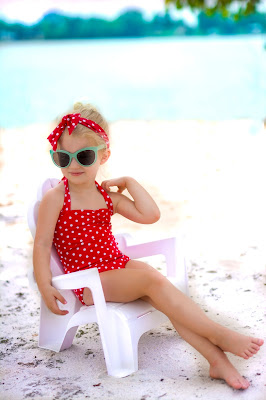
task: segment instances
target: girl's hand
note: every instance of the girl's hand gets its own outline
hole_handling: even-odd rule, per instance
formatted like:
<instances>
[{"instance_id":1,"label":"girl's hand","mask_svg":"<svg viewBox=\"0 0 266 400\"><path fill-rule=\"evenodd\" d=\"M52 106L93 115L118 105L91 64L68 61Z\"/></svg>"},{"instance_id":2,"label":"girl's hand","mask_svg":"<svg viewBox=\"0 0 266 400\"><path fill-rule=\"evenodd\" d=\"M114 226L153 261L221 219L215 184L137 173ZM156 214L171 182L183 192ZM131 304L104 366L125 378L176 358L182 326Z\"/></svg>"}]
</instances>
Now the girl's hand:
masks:
<instances>
[{"instance_id":1,"label":"girl's hand","mask_svg":"<svg viewBox=\"0 0 266 400\"><path fill-rule=\"evenodd\" d=\"M60 308L59 308L56 300L59 300L62 304L66 304L67 302L57 289L56 289L52 286L50 285L43 288L42 287L41 294L46 305L49 309L49 310L55 314L60 315L64 315L68 314L68 310L60 310Z\"/></svg>"},{"instance_id":2,"label":"girl's hand","mask_svg":"<svg viewBox=\"0 0 266 400\"><path fill-rule=\"evenodd\" d=\"M118 188L117 192L120 193L122 193L126 188L127 190L126 180L128 179L125 177L120 177L122 178L117 178L103 181L101 185L105 191L111 191L111 187L116 187Z\"/></svg>"}]
</instances>

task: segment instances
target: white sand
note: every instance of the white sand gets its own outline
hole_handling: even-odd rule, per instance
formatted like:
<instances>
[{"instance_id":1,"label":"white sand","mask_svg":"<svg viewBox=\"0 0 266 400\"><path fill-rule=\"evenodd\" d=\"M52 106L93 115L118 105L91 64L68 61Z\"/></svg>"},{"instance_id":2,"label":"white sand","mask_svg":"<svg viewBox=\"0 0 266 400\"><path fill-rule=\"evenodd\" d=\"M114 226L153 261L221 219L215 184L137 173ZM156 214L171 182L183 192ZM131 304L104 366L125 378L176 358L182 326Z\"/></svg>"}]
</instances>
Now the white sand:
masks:
<instances>
[{"instance_id":1,"label":"white sand","mask_svg":"<svg viewBox=\"0 0 266 400\"><path fill-rule=\"evenodd\" d=\"M266 136L262 128L256 136L249 133L258 127L251 121L206 122L192 121L167 122L153 121L120 121L112 125L112 156L102 173L104 178L123 175L133 175L152 193L162 212L161 220L154 225L142 226L115 216L113 220L114 233L128 231L140 240L171 235L181 231L185 234L191 295L213 319L240 332L265 338L265 321L263 306L265 302L265 228L266 224L264 179L266 168L265 146ZM0 277L1 281L1 368L2 380L0 398L17 400L29 398L50 400L61 399L127 399L131 400L176 399L232 399L239 395L243 399L262 400L266 397L265 374L265 347L254 357L247 361L234 356L229 356L239 371L251 381L250 389L238 392L230 388L222 381L209 379L207 362L177 335L169 323L141 338L139 346L139 370L129 377L117 379L107 376L97 328L95 325L81 328L70 350L57 354L37 348L39 298L28 286L27 272L31 265L32 240L26 224L25 216L27 203L34 195L41 176L60 176L49 159L46 137L52 126L31 126L30 128L1 131L1 191L0 195L1 251Z\"/></svg>"}]
</instances>

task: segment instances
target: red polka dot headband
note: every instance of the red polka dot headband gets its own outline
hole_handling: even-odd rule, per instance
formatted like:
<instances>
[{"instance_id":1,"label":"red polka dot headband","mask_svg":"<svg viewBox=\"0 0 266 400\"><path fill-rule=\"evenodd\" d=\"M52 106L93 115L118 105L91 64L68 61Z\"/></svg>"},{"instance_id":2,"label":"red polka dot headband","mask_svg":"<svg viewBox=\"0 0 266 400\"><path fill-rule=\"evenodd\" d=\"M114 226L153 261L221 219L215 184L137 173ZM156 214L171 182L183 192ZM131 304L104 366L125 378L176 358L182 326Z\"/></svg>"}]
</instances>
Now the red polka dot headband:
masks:
<instances>
[{"instance_id":1,"label":"red polka dot headband","mask_svg":"<svg viewBox=\"0 0 266 400\"><path fill-rule=\"evenodd\" d=\"M81 117L79 113L75 114L69 114L64 116L59 124L47 138L51 144L54 151L55 151L57 147L57 143L59 139L66 127L67 127L70 135L71 135L73 131L76 127L78 123L82 124L92 130L96 133L105 141L107 148L109 148L109 141L108 137L106 133L98 124L91 120Z\"/></svg>"}]
</instances>

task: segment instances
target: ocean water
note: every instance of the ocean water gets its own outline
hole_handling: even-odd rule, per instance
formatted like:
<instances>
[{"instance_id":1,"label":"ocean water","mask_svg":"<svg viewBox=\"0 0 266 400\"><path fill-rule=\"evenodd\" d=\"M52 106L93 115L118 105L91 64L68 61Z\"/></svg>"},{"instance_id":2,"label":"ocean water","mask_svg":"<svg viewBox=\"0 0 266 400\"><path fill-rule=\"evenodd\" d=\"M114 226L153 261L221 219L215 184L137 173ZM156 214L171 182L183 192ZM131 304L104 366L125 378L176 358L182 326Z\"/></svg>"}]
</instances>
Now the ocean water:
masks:
<instances>
[{"instance_id":1,"label":"ocean water","mask_svg":"<svg viewBox=\"0 0 266 400\"><path fill-rule=\"evenodd\" d=\"M246 118L261 120L266 117L266 36L254 36L177 38L159 38L104 40L6 42L0 44L0 126L6 128L38 123L49 122L69 109L74 102L80 100L88 101L96 105L110 121L122 119L139 119L178 120L183 119L220 120Z\"/></svg>"}]
</instances>

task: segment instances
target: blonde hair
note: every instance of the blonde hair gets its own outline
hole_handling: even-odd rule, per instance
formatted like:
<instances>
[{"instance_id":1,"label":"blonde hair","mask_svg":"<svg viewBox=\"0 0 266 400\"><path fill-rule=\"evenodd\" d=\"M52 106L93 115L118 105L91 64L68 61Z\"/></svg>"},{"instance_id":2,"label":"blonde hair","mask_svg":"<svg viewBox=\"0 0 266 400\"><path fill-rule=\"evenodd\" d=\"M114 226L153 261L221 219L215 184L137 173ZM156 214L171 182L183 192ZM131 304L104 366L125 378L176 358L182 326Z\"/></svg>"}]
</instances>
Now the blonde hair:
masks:
<instances>
[{"instance_id":1,"label":"blonde hair","mask_svg":"<svg viewBox=\"0 0 266 400\"><path fill-rule=\"evenodd\" d=\"M84 104L80 102L74 103L73 109L69 113L79 113L82 117L93 121L100 125L102 129L106 132L106 133L109 138L109 125L105 119L97 109L96 107L90 104ZM77 124L76 128L73 130L72 135L82 136L86 136L89 140L93 142L92 144L97 146L102 144L106 144L103 138L101 138L98 134L86 127L81 124ZM60 138L58 143L60 146Z\"/></svg>"}]
</instances>

